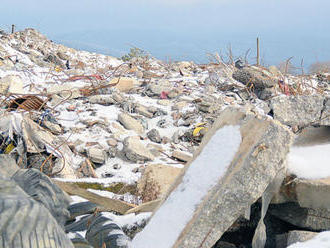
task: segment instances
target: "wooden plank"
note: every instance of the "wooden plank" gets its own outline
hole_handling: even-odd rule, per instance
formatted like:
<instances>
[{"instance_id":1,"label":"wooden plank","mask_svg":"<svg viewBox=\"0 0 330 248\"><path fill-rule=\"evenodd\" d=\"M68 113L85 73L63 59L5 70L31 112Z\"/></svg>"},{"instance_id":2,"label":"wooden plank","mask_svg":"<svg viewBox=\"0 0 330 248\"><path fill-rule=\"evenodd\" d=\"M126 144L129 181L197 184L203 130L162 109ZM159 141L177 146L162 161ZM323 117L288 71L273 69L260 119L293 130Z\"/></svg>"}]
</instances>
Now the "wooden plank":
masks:
<instances>
[{"instance_id":1,"label":"wooden plank","mask_svg":"<svg viewBox=\"0 0 330 248\"><path fill-rule=\"evenodd\" d=\"M61 189L71 195L77 195L82 197L92 202L101 206L102 208L103 206L102 211L113 211L117 212L121 214L124 214L129 210L133 208L137 207L137 205L132 204L122 201L101 196L97 194L90 192L85 189L81 188L75 184L71 182L65 182L53 179L53 182L57 184Z\"/></svg>"}]
</instances>

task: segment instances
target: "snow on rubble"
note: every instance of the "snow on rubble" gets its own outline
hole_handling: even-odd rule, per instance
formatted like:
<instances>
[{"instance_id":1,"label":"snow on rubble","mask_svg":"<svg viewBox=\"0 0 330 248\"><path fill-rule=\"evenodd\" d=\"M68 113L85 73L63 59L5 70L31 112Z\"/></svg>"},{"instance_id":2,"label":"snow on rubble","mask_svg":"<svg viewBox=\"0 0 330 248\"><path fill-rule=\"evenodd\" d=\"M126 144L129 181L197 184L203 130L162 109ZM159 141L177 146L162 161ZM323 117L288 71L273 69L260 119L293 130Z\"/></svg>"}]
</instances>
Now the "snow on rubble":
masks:
<instances>
[{"instance_id":1,"label":"snow on rubble","mask_svg":"<svg viewBox=\"0 0 330 248\"><path fill-rule=\"evenodd\" d=\"M241 138L239 126L227 126L218 130L194 162L191 164L189 169L183 178L181 183L168 198L160 210L158 210L144 230L136 236L132 243L132 247L151 248L153 247L166 248L172 247L175 241L178 237L185 226L190 220L194 212L194 208L199 202L224 174L238 149L241 142ZM177 210L178 205L182 210L178 216ZM208 158L213 158L210 162Z\"/></svg>"},{"instance_id":2,"label":"snow on rubble","mask_svg":"<svg viewBox=\"0 0 330 248\"><path fill-rule=\"evenodd\" d=\"M330 85L327 74L302 76L294 75L284 75L274 66L268 68L246 64L241 68L219 62L199 65L193 62L164 62L143 53L139 55L128 54L126 60L89 52L76 50L53 42L33 28L0 36L0 154L13 158L19 167L27 169L33 168L51 177L57 185L72 196L70 208L70 223L65 226L69 238L75 239L77 235L88 243L96 243L92 233L110 232L114 228L119 241L128 246L129 240L126 236L133 240L132 247L170 247L191 218L195 207L219 178L223 176L244 137L239 133L239 126L226 126L216 132L209 143L198 157L194 157L203 139L221 114L232 107L265 122L274 120L282 128L289 130L299 140L310 127L315 131L315 142L308 144L294 144L287 158L288 170L280 195L270 207L273 216L300 229L317 231L330 229L325 220L329 214L324 209L330 196L323 194L330 184L327 180L330 176L329 162L330 143L329 138L330 114ZM183 183L168 197L160 211L152 217L149 224L144 228L154 210L171 189L172 185L193 159L191 167L184 176ZM243 228L252 228L255 232L257 220L248 220L240 218L227 230L241 238ZM268 147L264 144L255 144L250 155L258 161L258 155L267 152ZM221 240L219 241L249 246L252 240ZM261 207L260 202L248 202L252 212ZM279 234L270 233L274 235L266 239L274 241ZM298 217L290 218L292 214L303 212ZM316 192L311 198L306 192ZM92 223L93 229L85 223ZM260 191L261 184L255 187ZM103 224L97 227L98 220ZM282 217L281 213L290 213ZM303 138L310 141L311 137ZM165 222L171 225L161 225Z\"/></svg>"}]
</instances>

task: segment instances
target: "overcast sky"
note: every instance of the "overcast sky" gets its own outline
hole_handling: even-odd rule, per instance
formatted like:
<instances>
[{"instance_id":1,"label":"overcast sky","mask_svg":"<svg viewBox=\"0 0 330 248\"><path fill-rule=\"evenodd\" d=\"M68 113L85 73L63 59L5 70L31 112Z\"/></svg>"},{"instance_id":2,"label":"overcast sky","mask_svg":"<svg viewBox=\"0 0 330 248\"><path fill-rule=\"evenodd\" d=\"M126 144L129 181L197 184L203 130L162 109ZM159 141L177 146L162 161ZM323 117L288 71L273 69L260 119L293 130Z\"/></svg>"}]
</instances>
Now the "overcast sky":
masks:
<instances>
[{"instance_id":1,"label":"overcast sky","mask_svg":"<svg viewBox=\"0 0 330 248\"><path fill-rule=\"evenodd\" d=\"M229 42L241 50L255 45L255 37L259 36L262 42L264 55L268 60L272 60L272 56L287 56L306 57L310 60L329 60L330 54L330 0L316 0L312 1L302 0L119 0L59 0L55 1L39 0L1 0L0 28L9 31L11 24L16 24L18 29L33 27L55 39L73 39L76 33L75 40L101 47L107 47L111 50L111 40L118 40L113 45L113 51L122 51L127 49L127 43L142 44L144 49L149 49L161 55L160 47L164 47L167 53L171 53L171 49L163 44L177 46L177 43L187 43L185 49L185 55L189 57L189 49L194 47L193 54L197 48L202 50L221 49L223 45ZM84 38L83 32L91 32L95 32L94 36ZM177 48L172 51L177 54L181 48ZM123 48L119 47L119 42L123 44ZM128 40L128 31L131 35Z\"/></svg>"}]
</instances>

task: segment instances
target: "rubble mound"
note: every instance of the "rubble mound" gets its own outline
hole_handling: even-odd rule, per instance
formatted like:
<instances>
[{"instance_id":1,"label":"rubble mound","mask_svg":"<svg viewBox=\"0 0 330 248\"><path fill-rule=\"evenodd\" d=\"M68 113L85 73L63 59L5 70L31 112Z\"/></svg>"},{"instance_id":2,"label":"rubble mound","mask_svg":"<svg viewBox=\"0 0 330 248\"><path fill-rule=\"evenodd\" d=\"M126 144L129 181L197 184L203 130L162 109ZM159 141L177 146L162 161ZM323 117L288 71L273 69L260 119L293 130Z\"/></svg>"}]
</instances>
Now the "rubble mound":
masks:
<instances>
[{"instance_id":1,"label":"rubble mound","mask_svg":"<svg viewBox=\"0 0 330 248\"><path fill-rule=\"evenodd\" d=\"M125 61L109 56L77 50L55 43L34 29L29 28L12 34L0 33L0 155L0 168L3 184L0 190L0 200L6 207L2 213L5 219L14 218L16 223L6 225L0 231L8 236L2 243L12 247L33 243L40 238L47 240L55 247L141 247L145 248L166 247L283 247L312 238L316 232L329 230L329 181L330 173L328 169L330 148L330 89L329 74L297 75L281 74L274 65L268 68L245 64L230 65L222 63L197 64L193 62L164 62L140 52L124 56ZM20 228L29 217L34 224L9 237L8 230ZM25 241L25 233L36 229L36 240ZM45 230L54 234L55 241L45 234ZM17 216L18 209L25 216L20 220ZM20 241L15 235L22 232L23 237ZM43 229L48 218L48 229ZM41 215L34 210L40 208Z\"/></svg>"}]
</instances>

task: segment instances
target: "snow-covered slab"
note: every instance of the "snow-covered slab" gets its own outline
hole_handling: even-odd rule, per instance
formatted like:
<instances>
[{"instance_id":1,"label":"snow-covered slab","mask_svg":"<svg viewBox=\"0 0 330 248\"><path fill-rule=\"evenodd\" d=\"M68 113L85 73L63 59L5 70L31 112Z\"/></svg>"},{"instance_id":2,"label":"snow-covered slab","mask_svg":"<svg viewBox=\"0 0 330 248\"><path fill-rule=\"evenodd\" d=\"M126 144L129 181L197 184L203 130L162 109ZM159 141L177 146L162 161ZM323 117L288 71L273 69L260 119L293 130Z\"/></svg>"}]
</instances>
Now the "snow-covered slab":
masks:
<instances>
[{"instance_id":1,"label":"snow-covered slab","mask_svg":"<svg viewBox=\"0 0 330 248\"><path fill-rule=\"evenodd\" d=\"M294 183L284 185L281 191L282 196L289 201L299 202L300 207L318 209L326 209L330 210L330 131L329 127L319 127L317 128L311 127L305 129L295 140L294 146L290 150L287 161L288 161L288 174L296 176Z\"/></svg>"},{"instance_id":2,"label":"snow-covered slab","mask_svg":"<svg viewBox=\"0 0 330 248\"><path fill-rule=\"evenodd\" d=\"M330 231L325 231L327 232L322 232L320 233L310 240L303 242L298 242L287 247L290 248L325 248L330 247Z\"/></svg>"},{"instance_id":3,"label":"snow-covered slab","mask_svg":"<svg viewBox=\"0 0 330 248\"><path fill-rule=\"evenodd\" d=\"M288 156L288 172L295 175L299 178L308 179L318 179L330 177L330 143L326 144L322 144L309 146L297 146L292 148Z\"/></svg>"},{"instance_id":4,"label":"snow-covered slab","mask_svg":"<svg viewBox=\"0 0 330 248\"><path fill-rule=\"evenodd\" d=\"M204 247L212 247L221 236L233 223L239 216L244 214L251 204L257 200L263 193L268 185L284 167L284 161L290 146L292 138L290 131L279 123L269 118L243 112L239 109L233 108L226 108L221 114L210 131L206 135L194 160L188 165L186 170L174 185L172 193L167 197L144 230L135 237L132 243L132 247L137 248Z\"/></svg>"}]
</instances>

